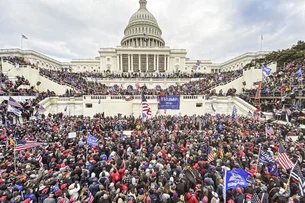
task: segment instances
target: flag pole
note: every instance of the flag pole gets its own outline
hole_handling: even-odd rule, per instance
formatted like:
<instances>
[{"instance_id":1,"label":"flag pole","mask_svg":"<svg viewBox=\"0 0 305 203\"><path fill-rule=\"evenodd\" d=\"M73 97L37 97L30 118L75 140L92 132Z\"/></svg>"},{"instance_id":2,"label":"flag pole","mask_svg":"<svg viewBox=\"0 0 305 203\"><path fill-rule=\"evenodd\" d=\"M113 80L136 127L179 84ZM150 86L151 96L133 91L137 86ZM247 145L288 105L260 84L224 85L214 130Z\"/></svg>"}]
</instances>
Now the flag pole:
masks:
<instances>
[{"instance_id":1,"label":"flag pole","mask_svg":"<svg viewBox=\"0 0 305 203\"><path fill-rule=\"evenodd\" d=\"M256 166L256 171L259 171L257 170L258 168L259 158L261 150L261 144L260 146L258 156Z\"/></svg>"},{"instance_id":2,"label":"flag pole","mask_svg":"<svg viewBox=\"0 0 305 203\"><path fill-rule=\"evenodd\" d=\"M17 172L16 167L16 152L15 148L16 144L16 139L14 134L14 154L13 152L14 158L14 168L15 174Z\"/></svg>"}]
</instances>

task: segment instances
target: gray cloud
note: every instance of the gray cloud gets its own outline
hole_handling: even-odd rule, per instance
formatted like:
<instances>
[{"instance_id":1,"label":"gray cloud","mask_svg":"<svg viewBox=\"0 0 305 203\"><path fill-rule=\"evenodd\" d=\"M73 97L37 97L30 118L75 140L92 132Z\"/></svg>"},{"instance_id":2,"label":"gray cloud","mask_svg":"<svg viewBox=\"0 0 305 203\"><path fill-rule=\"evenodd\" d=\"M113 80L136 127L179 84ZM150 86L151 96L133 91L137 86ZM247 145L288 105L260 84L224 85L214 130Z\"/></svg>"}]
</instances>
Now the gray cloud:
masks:
<instances>
[{"instance_id":1,"label":"gray cloud","mask_svg":"<svg viewBox=\"0 0 305 203\"><path fill-rule=\"evenodd\" d=\"M288 1L284 0L219 0L215 1L199 0L186 1L182 0L148 0L148 9L156 18L162 30L166 45L175 48L186 48L190 59L210 59L216 62L220 62L249 51L258 51L260 47L260 36L264 34L263 50L275 50L289 47L299 40L304 40L305 14L305 2L301 0ZM0 13L0 48L20 47L20 35L25 34L30 40L24 40L24 49L32 49L55 58L68 61L73 58L86 58L98 56L98 50L102 47L114 47L120 44L124 30L131 15L138 10L138 0L51 0L29 0L25 1L13 0L8 1L0 0L0 5L2 9Z\"/></svg>"}]
</instances>

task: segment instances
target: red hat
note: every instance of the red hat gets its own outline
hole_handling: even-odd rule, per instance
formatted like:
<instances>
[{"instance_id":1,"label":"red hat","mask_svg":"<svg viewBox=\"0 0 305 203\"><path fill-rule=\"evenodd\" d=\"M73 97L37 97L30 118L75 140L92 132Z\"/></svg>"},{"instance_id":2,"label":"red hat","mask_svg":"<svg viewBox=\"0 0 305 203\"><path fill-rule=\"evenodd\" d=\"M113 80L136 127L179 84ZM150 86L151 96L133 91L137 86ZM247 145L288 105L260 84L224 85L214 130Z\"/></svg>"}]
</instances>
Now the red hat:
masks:
<instances>
[{"instance_id":1,"label":"red hat","mask_svg":"<svg viewBox=\"0 0 305 203\"><path fill-rule=\"evenodd\" d=\"M46 188L42 190L42 193L45 194L48 192L48 188Z\"/></svg>"},{"instance_id":2,"label":"red hat","mask_svg":"<svg viewBox=\"0 0 305 203\"><path fill-rule=\"evenodd\" d=\"M2 201L6 201L7 197L8 196L2 196L0 199Z\"/></svg>"},{"instance_id":3,"label":"red hat","mask_svg":"<svg viewBox=\"0 0 305 203\"><path fill-rule=\"evenodd\" d=\"M152 172L151 176L152 174L152 177L154 177L156 176L156 172Z\"/></svg>"},{"instance_id":4,"label":"red hat","mask_svg":"<svg viewBox=\"0 0 305 203\"><path fill-rule=\"evenodd\" d=\"M65 187L66 189L67 184L62 184L60 188L62 191Z\"/></svg>"},{"instance_id":5,"label":"red hat","mask_svg":"<svg viewBox=\"0 0 305 203\"><path fill-rule=\"evenodd\" d=\"M22 202L24 203L30 203L31 199L29 198L27 198L27 199Z\"/></svg>"},{"instance_id":6,"label":"red hat","mask_svg":"<svg viewBox=\"0 0 305 203\"><path fill-rule=\"evenodd\" d=\"M51 161L55 161L57 159L53 158L52 157Z\"/></svg>"},{"instance_id":7,"label":"red hat","mask_svg":"<svg viewBox=\"0 0 305 203\"><path fill-rule=\"evenodd\" d=\"M55 195L59 196L62 195L62 190L57 190L55 193Z\"/></svg>"},{"instance_id":8,"label":"red hat","mask_svg":"<svg viewBox=\"0 0 305 203\"><path fill-rule=\"evenodd\" d=\"M237 193L242 193L242 191L240 187L237 187L236 190Z\"/></svg>"},{"instance_id":9,"label":"red hat","mask_svg":"<svg viewBox=\"0 0 305 203\"><path fill-rule=\"evenodd\" d=\"M58 202L63 203L64 203L65 199L63 198Z\"/></svg>"},{"instance_id":10,"label":"red hat","mask_svg":"<svg viewBox=\"0 0 305 203\"><path fill-rule=\"evenodd\" d=\"M124 191L128 191L128 186L126 184L122 184L121 189Z\"/></svg>"},{"instance_id":11,"label":"red hat","mask_svg":"<svg viewBox=\"0 0 305 203\"><path fill-rule=\"evenodd\" d=\"M79 164L83 164L83 160L81 160L80 159Z\"/></svg>"}]
</instances>

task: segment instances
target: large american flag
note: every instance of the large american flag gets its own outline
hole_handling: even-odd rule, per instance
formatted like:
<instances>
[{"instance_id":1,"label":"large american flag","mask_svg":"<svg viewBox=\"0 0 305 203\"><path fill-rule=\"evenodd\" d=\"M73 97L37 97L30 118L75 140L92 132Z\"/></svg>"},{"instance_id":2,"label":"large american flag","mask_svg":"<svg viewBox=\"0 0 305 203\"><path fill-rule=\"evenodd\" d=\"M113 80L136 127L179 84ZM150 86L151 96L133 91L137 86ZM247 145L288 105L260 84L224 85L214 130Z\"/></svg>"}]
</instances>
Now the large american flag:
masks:
<instances>
[{"instance_id":1,"label":"large american flag","mask_svg":"<svg viewBox=\"0 0 305 203\"><path fill-rule=\"evenodd\" d=\"M142 102L141 100L142 106L142 114L145 114L151 116L152 114L151 110L147 101L145 97L144 92L142 92Z\"/></svg>"},{"instance_id":2,"label":"large american flag","mask_svg":"<svg viewBox=\"0 0 305 203\"><path fill-rule=\"evenodd\" d=\"M294 165L294 164L290 158L289 158L283 145L282 144L281 142L279 145L279 149L278 162L279 164L282 168L287 170L293 167Z\"/></svg>"},{"instance_id":3,"label":"large american flag","mask_svg":"<svg viewBox=\"0 0 305 203\"><path fill-rule=\"evenodd\" d=\"M8 101L8 105L9 105L23 109L22 108L24 107L14 99L11 97L9 97Z\"/></svg>"},{"instance_id":4,"label":"large american flag","mask_svg":"<svg viewBox=\"0 0 305 203\"><path fill-rule=\"evenodd\" d=\"M38 142L34 141L18 140L16 140L15 145L15 146L14 150L17 151L25 150L27 149L36 147L42 145L43 143Z\"/></svg>"}]
</instances>

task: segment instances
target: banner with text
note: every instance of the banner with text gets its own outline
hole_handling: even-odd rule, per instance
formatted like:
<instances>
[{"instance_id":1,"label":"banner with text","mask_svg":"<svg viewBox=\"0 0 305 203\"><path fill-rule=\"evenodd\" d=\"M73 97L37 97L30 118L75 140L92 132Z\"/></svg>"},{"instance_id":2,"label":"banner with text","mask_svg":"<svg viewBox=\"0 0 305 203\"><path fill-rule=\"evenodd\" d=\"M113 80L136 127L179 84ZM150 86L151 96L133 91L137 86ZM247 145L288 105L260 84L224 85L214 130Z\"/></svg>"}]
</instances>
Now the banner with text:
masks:
<instances>
[{"instance_id":1,"label":"banner with text","mask_svg":"<svg viewBox=\"0 0 305 203\"><path fill-rule=\"evenodd\" d=\"M179 110L180 108L180 95L170 95L166 96L159 96L159 102L158 109L164 109Z\"/></svg>"}]
</instances>

